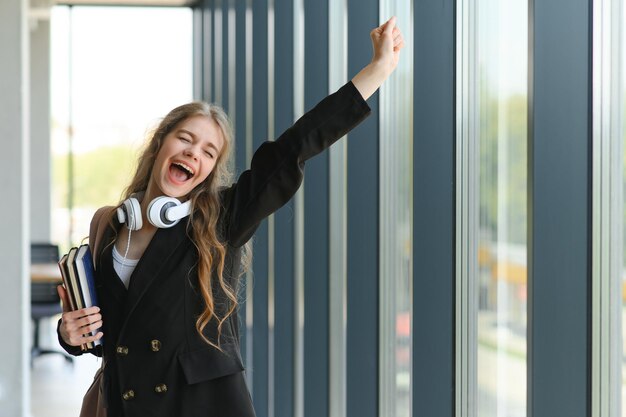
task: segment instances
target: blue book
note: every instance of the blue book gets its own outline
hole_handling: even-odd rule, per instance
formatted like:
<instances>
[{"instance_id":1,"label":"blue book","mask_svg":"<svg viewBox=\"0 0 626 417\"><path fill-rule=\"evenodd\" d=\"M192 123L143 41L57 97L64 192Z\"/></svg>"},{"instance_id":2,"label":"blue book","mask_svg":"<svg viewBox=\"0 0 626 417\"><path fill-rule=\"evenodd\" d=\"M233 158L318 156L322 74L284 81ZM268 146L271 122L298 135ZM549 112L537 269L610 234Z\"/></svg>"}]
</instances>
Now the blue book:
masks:
<instances>
[{"instance_id":1,"label":"blue book","mask_svg":"<svg viewBox=\"0 0 626 417\"><path fill-rule=\"evenodd\" d=\"M87 244L83 244L78 249L74 261L83 300L84 300L84 308L86 308L98 305L93 264L91 252ZM93 345L98 345L102 343L101 339L95 341ZM97 333L97 331L90 333L93 335Z\"/></svg>"}]
</instances>

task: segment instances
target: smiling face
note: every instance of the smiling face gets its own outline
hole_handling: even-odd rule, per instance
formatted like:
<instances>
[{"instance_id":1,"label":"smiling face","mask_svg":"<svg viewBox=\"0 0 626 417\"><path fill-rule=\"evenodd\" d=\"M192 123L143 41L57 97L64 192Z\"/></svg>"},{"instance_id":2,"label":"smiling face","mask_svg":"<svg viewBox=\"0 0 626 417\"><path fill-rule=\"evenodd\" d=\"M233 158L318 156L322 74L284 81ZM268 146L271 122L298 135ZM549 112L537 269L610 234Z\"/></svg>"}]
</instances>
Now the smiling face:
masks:
<instances>
[{"instance_id":1,"label":"smiling face","mask_svg":"<svg viewBox=\"0 0 626 417\"><path fill-rule=\"evenodd\" d=\"M198 185L205 181L216 165L224 145L224 138L223 133L219 126L212 118L202 115L196 115L188 118L179 123L164 139L153 166L148 188L149 192L154 195L163 194L172 197L180 198L186 196Z\"/></svg>"}]
</instances>

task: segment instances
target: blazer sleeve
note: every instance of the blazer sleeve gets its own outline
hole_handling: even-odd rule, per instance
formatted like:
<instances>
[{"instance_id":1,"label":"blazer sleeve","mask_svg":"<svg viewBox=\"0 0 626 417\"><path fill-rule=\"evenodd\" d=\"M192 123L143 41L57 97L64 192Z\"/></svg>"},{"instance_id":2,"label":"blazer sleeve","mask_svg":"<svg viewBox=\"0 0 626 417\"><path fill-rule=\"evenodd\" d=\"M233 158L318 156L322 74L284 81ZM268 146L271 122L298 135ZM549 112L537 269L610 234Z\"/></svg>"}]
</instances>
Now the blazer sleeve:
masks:
<instances>
[{"instance_id":1,"label":"blazer sleeve","mask_svg":"<svg viewBox=\"0 0 626 417\"><path fill-rule=\"evenodd\" d=\"M250 168L242 173L235 184L224 191L223 199L225 206L225 238L231 246L238 247L246 243L254 233L261 221L287 203L298 189L302 181L305 161L325 150L365 119L370 113L370 108L351 81L336 92L326 97L275 140L264 142L254 153Z\"/></svg>"}]
</instances>

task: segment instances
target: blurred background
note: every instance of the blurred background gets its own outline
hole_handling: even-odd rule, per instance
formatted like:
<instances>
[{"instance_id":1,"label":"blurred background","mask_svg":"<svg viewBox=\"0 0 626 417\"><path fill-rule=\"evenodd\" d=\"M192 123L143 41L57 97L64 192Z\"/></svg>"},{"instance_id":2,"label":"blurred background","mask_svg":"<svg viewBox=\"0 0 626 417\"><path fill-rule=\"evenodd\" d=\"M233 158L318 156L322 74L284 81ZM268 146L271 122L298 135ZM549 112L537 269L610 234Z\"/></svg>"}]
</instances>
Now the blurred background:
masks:
<instances>
[{"instance_id":1,"label":"blurred background","mask_svg":"<svg viewBox=\"0 0 626 417\"><path fill-rule=\"evenodd\" d=\"M437 2L406 0L69 0L0 0L0 127L5 173L0 183L18 207L3 208L0 250L3 316L0 329L10 342L0 346L0 416L52 417L78 415L82 397L101 362L90 354L68 359L55 341L60 308L53 290L60 280L55 261L72 247L86 242L91 217L98 207L118 204L145 138L171 108L196 99L222 104L234 123L236 142L233 163L237 174L246 169L255 149L265 140L272 140L326 95L337 90L371 60L370 30L395 14L406 41L398 69L369 103L373 116L326 152L307 163L305 183L294 199L263 223L255 236L253 269L243 279L240 316L246 376L258 416L407 417L411 416L510 417L549 415L567 397L562 415L626 417L624 298L626 294L624 267L624 88L624 0L590 0L574 7L562 0L552 8L537 7L529 0L464 0Z\"/></svg>"}]
</instances>

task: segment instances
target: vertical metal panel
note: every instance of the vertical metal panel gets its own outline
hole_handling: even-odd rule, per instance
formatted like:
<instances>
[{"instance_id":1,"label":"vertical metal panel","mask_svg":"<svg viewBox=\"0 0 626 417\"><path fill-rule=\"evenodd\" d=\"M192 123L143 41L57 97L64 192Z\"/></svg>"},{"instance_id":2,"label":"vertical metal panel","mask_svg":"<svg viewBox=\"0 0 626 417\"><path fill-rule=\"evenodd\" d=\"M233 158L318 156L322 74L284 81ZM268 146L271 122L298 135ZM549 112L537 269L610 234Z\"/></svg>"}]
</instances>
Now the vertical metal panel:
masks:
<instances>
[{"instance_id":1,"label":"vertical metal panel","mask_svg":"<svg viewBox=\"0 0 626 417\"><path fill-rule=\"evenodd\" d=\"M214 29L213 18L214 0L206 0L206 6L204 16L204 79L204 100L211 102L215 101L215 71L213 67L215 60L215 48L213 47Z\"/></svg>"},{"instance_id":2,"label":"vertical metal panel","mask_svg":"<svg viewBox=\"0 0 626 417\"><path fill-rule=\"evenodd\" d=\"M214 99L214 87L213 64L214 60L213 35L213 6L214 0L204 0L202 8L203 10L203 34L202 59L203 85L202 99L211 103Z\"/></svg>"},{"instance_id":3,"label":"vertical metal panel","mask_svg":"<svg viewBox=\"0 0 626 417\"><path fill-rule=\"evenodd\" d=\"M236 20L235 43L235 91L236 99L234 123L235 139L235 171L237 175L245 170L247 166L246 147L246 129L247 119L252 116L247 113L247 101L246 92L248 88L246 77L246 62L247 58L246 41L246 31L250 29L246 27L245 21L246 15L246 2L231 0L235 5ZM253 300L248 300L246 296L247 284L247 274L241 277L240 288L240 299L241 303L239 309L240 337L241 354L246 368L253 364L248 363L247 336L246 316L249 303Z\"/></svg>"},{"instance_id":4,"label":"vertical metal panel","mask_svg":"<svg viewBox=\"0 0 626 417\"><path fill-rule=\"evenodd\" d=\"M252 0L246 0L245 21L246 32L245 39L245 46L246 56L245 60L246 98L246 114L245 139L246 161L245 165L249 167L253 152L253 114L252 110L253 104L253 92L252 88L253 80L253 29L252 6ZM253 332L254 316L253 317L254 309L253 272L249 271L246 275L246 285L245 294L247 302L245 319L246 325L246 362L249 368L254 366ZM249 371L246 375L249 388L253 391L253 378Z\"/></svg>"},{"instance_id":5,"label":"vertical metal panel","mask_svg":"<svg viewBox=\"0 0 626 417\"><path fill-rule=\"evenodd\" d=\"M294 289L295 258L294 243L294 203L293 199L274 214L275 256L274 353L274 416L279 417L294 417L294 321L295 316ZM274 122L276 137L293 124L293 32L293 0L275 0L274 7L275 22L274 61L275 80L274 87L275 101Z\"/></svg>"},{"instance_id":6,"label":"vertical metal panel","mask_svg":"<svg viewBox=\"0 0 626 417\"><path fill-rule=\"evenodd\" d=\"M212 36L212 8L213 0L203 0L196 5L193 9L193 95L194 99L198 100L211 101L212 87L211 83L212 77L212 46L211 42Z\"/></svg>"},{"instance_id":7,"label":"vertical metal panel","mask_svg":"<svg viewBox=\"0 0 626 417\"><path fill-rule=\"evenodd\" d=\"M194 100L203 100L204 84L205 81L204 76L204 44L205 40L204 27L204 3L202 3L193 8L192 16L193 22L192 43L193 41L193 96Z\"/></svg>"},{"instance_id":8,"label":"vertical metal panel","mask_svg":"<svg viewBox=\"0 0 626 417\"><path fill-rule=\"evenodd\" d=\"M226 51L227 49L227 64L229 76L227 80L228 96L228 112L233 115L231 117L236 117L236 70L236 56L237 52L236 43L236 0L228 0L227 21L228 19L228 37Z\"/></svg>"},{"instance_id":9,"label":"vertical metal panel","mask_svg":"<svg viewBox=\"0 0 626 417\"><path fill-rule=\"evenodd\" d=\"M455 2L451 0L414 2L414 163L413 182L414 186L413 273L413 389L414 417L454 416L454 368L455 254L455 39Z\"/></svg>"},{"instance_id":10,"label":"vertical metal panel","mask_svg":"<svg viewBox=\"0 0 626 417\"><path fill-rule=\"evenodd\" d=\"M304 194L304 271L305 276L304 287L304 415L308 417L328 416L328 240L328 153L324 152L306 163L306 178L303 186ZM304 110L308 110L327 95L328 87L328 4L324 1L314 2L305 0L304 7L305 30L304 53Z\"/></svg>"},{"instance_id":11,"label":"vertical metal panel","mask_svg":"<svg viewBox=\"0 0 626 417\"><path fill-rule=\"evenodd\" d=\"M221 77L221 86L222 90L221 105L225 111L229 112L229 100L230 96L229 85L229 74L230 76L229 59L230 54L229 47L229 37L230 33L229 28L229 16L228 12L229 8L229 0L216 0L221 2L220 6L221 20L221 40L220 50L221 52L221 60L218 64L216 60L216 65L221 65L220 71Z\"/></svg>"},{"instance_id":12,"label":"vertical metal panel","mask_svg":"<svg viewBox=\"0 0 626 417\"><path fill-rule=\"evenodd\" d=\"M592 377L591 381L592 397L592 417L616 417L622 415L622 294L623 246L624 234L623 223L624 211L623 188L624 184L623 147L623 28L623 0L594 0L593 5L593 145L592 222L592 319Z\"/></svg>"},{"instance_id":13,"label":"vertical metal panel","mask_svg":"<svg viewBox=\"0 0 626 417\"><path fill-rule=\"evenodd\" d=\"M590 355L589 342L590 300L590 182L591 74L590 70L591 0L558 0L549 2L531 1L529 21L532 29L530 74L529 149L529 323L528 412L535 417L566 415L572 417L587 416L590 411Z\"/></svg>"},{"instance_id":14,"label":"vertical metal panel","mask_svg":"<svg viewBox=\"0 0 626 417\"><path fill-rule=\"evenodd\" d=\"M275 227L275 217L272 213L267 219L268 229L268 309L268 368L268 417L274 417L275 409L275 362L276 358L275 353L274 337L275 331L275 306L276 302L275 293L276 284L275 280L276 276ZM268 63L267 86L268 98L267 102L268 116L268 127L267 136L269 140L274 140L275 136L275 41L275 0L268 0L267 21L267 41Z\"/></svg>"},{"instance_id":15,"label":"vertical metal panel","mask_svg":"<svg viewBox=\"0 0 626 417\"><path fill-rule=\"evenodd\" d=\"M378 114L378 97L374 94L368 102L372 110L371 116L352 132L348 145L348 201L347 229L348 235L347 264L347 284L348 288L347 315L347 416L376 417L378 409L378 273L379 269L378 254L379 179ZM378 0L348 0L348 75L353 76L371 60L372 49L368 35L372 29L378 25Z\"/></svg>"},{"instance_id":16,"label":"vertical metal panel","mask_svg":"<svg viewBox=\"0 0 626 417\"><path fill-rule=\"evenodd\" d=\"M31 206L36 209L30 212L30 242L49 242L51 238L51 191L52 183L50 179L50 174L52 170L52 163L50 142L51 142L50 104L51 100L50 76L51 66L50 45L51 39L50 32L51 28L49 20L38 20L36 26L30 30L30 95L29 99L31 108L29 117L31 141L30 162L31 172L30 192Z\"/></svg>"},{"instance_id":17,"label":"vertical metal panel","mask_svg":"<svg viewBox=\"0 0 626 417\"><path fill-rule=\"evenodd\" d=\"M304 189L301 187L294 197L294 220L295 224L294 237L294 263L295 276L294 289L294 366L294 412L293 417L304 417L304 328L305 324L304 309L305 305L304 298L304 202ZM304 112L304 82L305 68L304 64L305 24L304 0L293 0L293 32L294 36L293 47L293 80L294 84L293 95L293 105L294 119L299 118Z\"/></svg>"},{"instance_id":18,"label":"vertical metal panel","mask_svg":"<svg viewBox=\"0 0 626 417\"><path fill-rule=\"evenodd\" d=\"M254 299L253 308L253 361L254 365L252 373L253 399L258 417L268 417L269 386L268 381L269 370L268 365L269 352L268 345L269 341L268 336L269 329L268 322L268 283L269 275L268 232L268 221L263 221L257 231L254 238L253 277L253 295ZM268 138L268 4L267 0L255 0L252 2L253 38L252 56L253 64L252 84L254 87L252 97L252 117L253 121L252 130L254 150Z\"/></svg>"},{"instance_id":19,"label":"vertical metal panel","mask_svg":"<svg viewBox=\"0 0 626 417\"><path fill-rule=\"evenodd\" d=\"M213 16L212 24L213 42L212 60L211 62L213 69L213 81L212 85L213 99L218 105L223 105L223 61L223 39L225 35L223 28L223 9L222 4L227 0L213 0L212 10Z\"/></svg>"},{"instance_id":20,"label":"vertical metal panel","mask_svg":"<svg viewBox=\"0 0 626 417\"><path fill-rule=\"evenodd\" d=\"M0 349L3 358L0 364L0 413L4 416L30 416L30 371L28 364L31 339L29 267L30 208L29 183L30 174L29 95L29 70L28 55L29 47L28 2L24 0L0 2L0 89L2 97L0 101L0 135L3 139L3 151L0 157L0 162L13 175L4 175L0 181L4 196L12 203L3 205L0 210L3 220L0 241L0 254L3 270L0 280L3 290L0 299L3 310L11 313L1 315L0 326L6 341Z\"/></svg>"},{"instance_id":21,"label":"vertical metal panel","mask_svg":"<svg viewBox=\"0 0 626 417\"><path fill-rule=\"evenodd\" d=\"M455 355L456 361L455 384L455 417L475 417L477 412L477 375L476 370L477 356L477 298L478 276L477 256L479 241L478 225L479 211L479 141L477 93L477 69L479 59L476 54L477 44L477 3L472 0L461 0L457 3L456 30L456 135L455 155L456 167L456 187L455 264L456 268L455 327Z\"/></svg>"}]
</instances>

